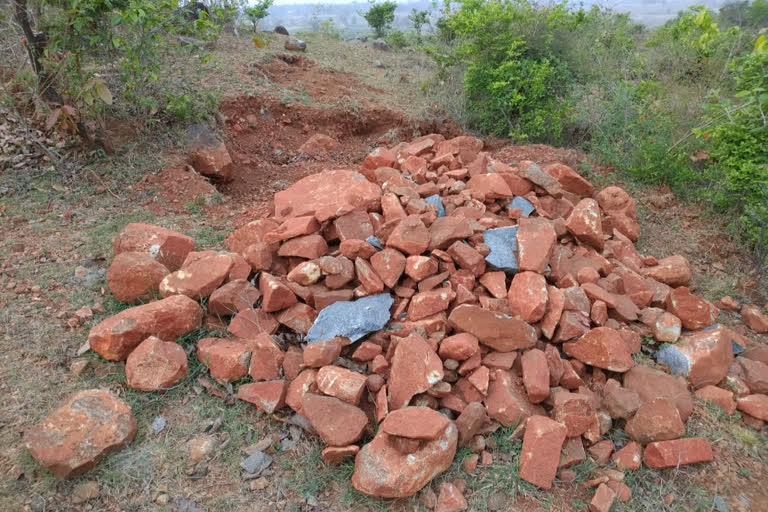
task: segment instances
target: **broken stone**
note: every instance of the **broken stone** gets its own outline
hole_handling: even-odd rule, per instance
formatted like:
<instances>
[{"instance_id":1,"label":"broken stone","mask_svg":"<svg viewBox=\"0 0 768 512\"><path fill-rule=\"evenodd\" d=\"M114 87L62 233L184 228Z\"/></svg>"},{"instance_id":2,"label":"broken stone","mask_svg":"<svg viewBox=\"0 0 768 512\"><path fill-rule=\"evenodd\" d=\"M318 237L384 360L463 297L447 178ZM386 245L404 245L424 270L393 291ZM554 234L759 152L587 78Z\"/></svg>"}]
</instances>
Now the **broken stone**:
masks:
<instances>
[{"instance_id":1,"label":"broken stone","mask_svg":"<svg viewBox=\"0 0 768 512\"><path fill-rule=\"evenodd\" d=\"M393 298L388 294L379 294L361 298L354 301L341 301L335 302L321 310L306 337L309 343L325 340L338 336L347 338L354 342L371 332L376 331L384 327L390 318L389 310L394 302Z\"/></svg>"}]
</instances>

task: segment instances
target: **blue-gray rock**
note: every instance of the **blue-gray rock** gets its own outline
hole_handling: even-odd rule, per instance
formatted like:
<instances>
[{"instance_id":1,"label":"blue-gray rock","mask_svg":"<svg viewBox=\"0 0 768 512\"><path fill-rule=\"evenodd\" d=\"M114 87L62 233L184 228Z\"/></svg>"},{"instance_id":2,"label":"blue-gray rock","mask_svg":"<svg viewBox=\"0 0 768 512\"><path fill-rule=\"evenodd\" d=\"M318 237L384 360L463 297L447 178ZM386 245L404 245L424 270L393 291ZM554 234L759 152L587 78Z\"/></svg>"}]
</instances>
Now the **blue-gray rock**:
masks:
<instances>
[{"instance_id":1,"label":"blue-gray rock","mask_svg":"<svg viewBox=\"0 0 768 512\"><path fill-rule=\"evenodd\" d=\"M729 508L726 503L724 499L720 496L716 495L713 500L714 507L715 507L718 512L729 512Z\"/></svg>"},{"instance_id":2,"label":"blue-gray rock","mask_svg":"<svg viewBox=\"0 0 768 512\"><path fill-rule=\"evenodd\" d=\"M153 419L152 426L152 430L154 434L157 434L161 432L166 426L166 422L165 418L161 416L158 416Z\"/></svg>"},{"instance_id":3,"label":"blue-gray rock","mask_svg":"<svg viewBox=\"0 0 768 512\"><path fill-rule=\"evenodd\" d=\"M343 336L354 342L371 332L377 331L385 326L390 318L390 308L395 300L388 294L379 294L358 299L354 301L338 301L321 310L306 337L309 344L339 336Z\"/></svg>"},{"instance_id":4,"label":"blue-gray rock","mask_svg":"<svg viewBox=\"0 0 768 512\"><path fill-rule=\"evenodd\" d=\"M261 451L257 450L240 463L241 465L246 472L250 475L255 476L259 475L262 471L270 466L273 462L273 458Z\"/></svg>"},{"instance_id":5,"label":"blue-gray rock","mask_svg":"<svg viewBox=\"0 0 768 512\"><path fill-rule=\"evenodd\" d=\"M437 208L437 217L445 217L446 213L444 206L439 195L435 194L425 198L425 202L428 204L435 205Z\"/></svg>"},{"instance_id":6,"label":"blue-gray rock","mask_svg":"<svg viewBox=\"0 0 768 512\"><path fill-rule=\"evenodd\" d=\"M522 217L528 217L535 209L534 205L526 199L520 196L515 196L508 206L509 209L518 209L522 210Z\"/></svg>"},{"instance_id":7,"label":"blue-gray rock","mask_svg":"<svg viewBox=\"0 0 768 512\"><path fill-rule=\"evenodd\" d=\"M518 264L515 253L517 249L517 236L518 226L512 226L493 229L485 231L483 236L484 242L490 249L490 253L485 257L488 264L497 269L512 272L518 271Z\"/></svg>"},{"instance_id":8,"label":"blue-gray rock","mask_svg":"<svg viewBox=\"0 0 768 512\"><path fill-rule=\"evenodd\" d=\"M366 242L372 245L378 249L383 249L383 245L379 239L375 236L371 235L373 236L369 236L366 240Z\"/></svg>"},{"instance_id":9,"label":"blue-gray rock","mask_svg":"<svg viewBox=\"0 0 768 512\"><path fill-rule=\"evenodd\" d=\"M669 367L671 373L677 374L688 375L690 368L690 361L688 357L679 351L677 347L668 344L663 346L656 354L657 361L666 365Z\"/></svg>"}]
</instances>

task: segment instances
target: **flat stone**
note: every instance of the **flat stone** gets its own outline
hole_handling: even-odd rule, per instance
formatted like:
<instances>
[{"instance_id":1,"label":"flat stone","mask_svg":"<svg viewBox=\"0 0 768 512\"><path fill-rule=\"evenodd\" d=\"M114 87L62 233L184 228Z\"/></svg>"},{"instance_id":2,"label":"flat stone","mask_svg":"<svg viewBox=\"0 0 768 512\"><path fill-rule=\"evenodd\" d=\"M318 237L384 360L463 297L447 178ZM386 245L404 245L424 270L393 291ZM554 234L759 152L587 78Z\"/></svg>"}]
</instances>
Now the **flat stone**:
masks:
<instances>
[{"instance_id":1,"label":"flat stone","mask_svg":"<svg viewBox=\"0 0 768 512\"><path fill-rule=\"evenodd\" d=\"M347 446L356 442L360 439L368 423L368 418L362 410L354 405L345 402L334 397L320 395L312 393L305 393L302 399L302 410L304 415L326 444L332 446Z\"/></svg>"},{"instance_id":2,"label":"flat stone","mask_svg":"<svg viewBox=\"0 0 768 512\"><path fill-rule=\"evenodd\" d=\"M652 443L646 446L644 452L644 462L650 468L662 468L713 461L713 455L711 447L708 441L704 438L686 438L681 439L657 442Z\"/></svg>"},{"instance_id":3,"label":"flat stone","mask_svg":"<svg viewBox=\"0 0 768 512\"><path fill-rule=\"evenodd\" d=\"M642 272L644 276L648 277L672 287L686 286L690 283L691 277L691 270L687 259L680 255L675 255L659 260L656 265L643 268Z\"/></svg>"},{"instance_id":4,"label":"flat stone","mask_svg":"<svg viewBox=\"0 0 768 512\"><path fill-rule=\"evenodd\" d=\"M517 242L520 269L540 273L544 272L551 258L557 239L553 223L541 217L521 218L516 238Z\"/></svg>"},{"instance_id":5,"label":"flat stone","mask_svg":"<svg viewBox=\"0 0 768 512\"><path fill-rule=\"evenodd\" d=\"M395 300L388 294L379 294L361 298L354 301L338 301L322 309L319 313L307 335L306 340L310 343L329 339L338 336L347 338L354 342L371 332L377 331L385 326L390 318L390 309Z\"/></svg>"},{"instance_id":6,"label":"flat stone","mask_svg":"<svg viewBox=\"0 0 768 512\"><path fill-rule=\"evenodd\" d=\"M288 383L284 380L271 380L265 381L242 384L238 389L237 394L237 398L253 404L259 411L267 414L271 414L285 405L285 399Z\"/></svg>"},{"instance_id":7,"label":"flat stone","mask_svg":"<svg viewBox=\"0 0 768 512\"><path fill-rule=\"evenodd\" d=\"M512 280L507 297L509 302L510 310L513 314L518 316L528 323L535 323L541 320L544 316L547 310L548 298L548 293L546 280L544 276L535 272L525 271L516 274Z\"/></svg>"},{"instance_id":8,"label":"flat stone","mask_svg":"<svg viewBox=\"0 0 768 512\"><path fill-rule=\"evenodd\" d=\"M379 428L391 436L397 436L411 439L426 440L428 441L438 439L449 425L450 420L436 411L425 407L405 407L390 412L381 424Z\"/></svg>"},{"instance_id":9,"label":"flat stone","mask_svg":"<svg viewBox=\"0 0 768 512\"><path fill-rule=\"evenodd\" d=\"M62 478L72 478L88 471L109 454L119 451L132 442L137 431L137 423L129 406L106 390L95 389L78 392L67 399L56 409L48 414L41 422L26 430L24 437L24 442L32 457L56 476Z\"/></svg>"},{"instance_id":10,"label":"flat stone","mask_svg":"<svg viewBox=\"0 0 768 512\"><path fill-rule=\"evenodd\" d=\"M517 250L517 240L518 226L512 226L487 230L483 232L483 241L489 247L490 252L485 258L487 263L495 269L510 272L514 272L518 270L518 262L515 253Z\"/></svg>"},{"instance_id":11,"label":"flat stone","mask_svg":"<svg viewBox=\"0 0 768 512\"><path fill-rule=\"evenodd\" d=\"M341 216L356 210L372 211L378 209L381 196L381 187L369 181L361 174L354 171L341 169L326 171L303 178L290 187L275 194L274 200L275 206L275 216L279 219L309 215L313 215L320 222Z\"/></svg>"},{"instance_id":12,"label":"flat stone","mask_svg":"<svg viewBox=\"0 0 768 512\"><path fill-rule=\"evenodd\" d=\"M249 309L253 307L261 296L261 294L258 289L245 279L237 279L228 282L213 292L210 296L208 303L208 312L213 315L226 316L236 315L240 311Z\"/></svg>"},{"instance_id":13,"label":"flat stone","mask_svg":"<svg viewBox=\"0 0 768 512\"><path fill-rule=\"evenodd\" d=\"M519 476L524 480L542 489L551 489L553 481L557 472L561 450L566 437L566 428L561 424L545 416L532 416L527 420L520 459Z\"/></svg>"},{"instance_id":14,"label":"flat stone","mask_svg":"<svg viewBox=\"0 0 768 512\"><path fill-rule=\"evenodd\" d=\"M575 341L565 343L562 348L568 355L586 364L603 369L618 372L626 372L635 365L630 352L618 331L607 327L599 327L591 330Z\"/></svg>"},{"instance_id":15,"label":"flat stone","mask_svg":"<svg viewBox=\"0 0 768 512\"><path fill-rule=\"evenodd\" d=\"M452 310L448 318L449 322L453 328L460 332L467 332L474 335L483 344L500 352L508 352L521 349L531 348L535 344L537 337L535 329L520 318L487 310L475 305L460 305Z\"/></svg>"},{"instance_id":16,"label":"flat stone","mask_svg":"<svg viewBox=\"0 0 768 512\"><path fill-rule=\"evenodd\" d=\"M197 345L197 356L199 361L208 367L212 378L221 381L229 382L241 379L247 375L252 352L252 346L242 340L218 338L202 338Z\"/></svg>"},{"instance_id":17,"label":"flat stone","mask_svg":"<svg viewBox=\"0 0 768 512\"><path fill-rule=\"evenodd\" d=\"M407 337L398 339L391 361L391 367L388 381L389 401L389 410L393 411L407 406L414 395L425 392L434 385L442 380L444 375L442 362L436 353L422 337L413 333Z\"/></svg>"},{"instance_id":18,"label":"flat stone","mask_svg":"<svg viewBox=\"0 0 768 512\"><path fill-rule=\"evenodd\" d=\"M337 366L329 365L321 368L316 375L315 380L319 390L325 394L355 405L359 404L364 392L366 388L366 376L351 370Z\"/></svg>"},{"instance_id":19,"label":"flat stone","mask_svg":"<svg viewBox=\"0 0 768 512\"><path fill-rule=\"evenodd\" d=\"M260 474L272 464L274 458L260 450L256 450L241 462L241 466L245 471L245 472L251 476L257 476Z\"/></svg>"}]
</instances>

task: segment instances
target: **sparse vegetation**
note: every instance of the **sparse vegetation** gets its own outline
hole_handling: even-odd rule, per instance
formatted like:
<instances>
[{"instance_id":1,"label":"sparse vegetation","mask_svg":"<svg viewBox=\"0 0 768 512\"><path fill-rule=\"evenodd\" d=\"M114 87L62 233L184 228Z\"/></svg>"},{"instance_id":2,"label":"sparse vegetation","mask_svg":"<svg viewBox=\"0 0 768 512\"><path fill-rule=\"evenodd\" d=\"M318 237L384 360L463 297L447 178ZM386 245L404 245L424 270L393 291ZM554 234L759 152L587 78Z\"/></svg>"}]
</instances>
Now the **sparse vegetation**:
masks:
<instances>
[{"instance_id":1,"label":"sparse vegetation","mask_svg":"<svg viewBox=\"0 0 768 512\"><path fill-rule=\"evenodd\" d=\"M395 18L395 11L397 4L391 0L387 0L383 2L378 2L372 1L369 10L363 16L374 32L375 36L381 38L386 34Z\"/></svg>"}]
</instances>

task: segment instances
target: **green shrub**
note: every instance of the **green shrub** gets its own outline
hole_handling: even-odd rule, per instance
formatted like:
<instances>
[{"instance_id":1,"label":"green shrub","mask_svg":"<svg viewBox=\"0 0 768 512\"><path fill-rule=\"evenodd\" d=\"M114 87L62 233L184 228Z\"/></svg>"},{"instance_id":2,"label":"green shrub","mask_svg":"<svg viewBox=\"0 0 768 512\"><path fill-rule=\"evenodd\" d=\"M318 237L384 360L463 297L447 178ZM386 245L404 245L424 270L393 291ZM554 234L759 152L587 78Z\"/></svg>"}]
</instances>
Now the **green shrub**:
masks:
<instances>
[{"instance_id":1,"label":"green shrub","mask_svg":"<svg viewBox=\"0 0 768 512\"><path fill-rule=\"evenodd\" d=\"M402 31L398 30L392 30L386 35L385 39L388 45L392 48L396 50L403 49L409 45L406 35Z\"/></svg>"},{"instance_id":2,"label":"green shrub","mask_svg":"<svg viewBox=\"0 0 768 512\"><path fill-rule=\"evenodd\" d=\"M387 0L378 4L372 0L371 6L367 12L363 14L364 19L374 31L375 36L379 38L383 37L391 25L395 18L395 12L397 5L393 0Z\"/></svg>"},{"instance_id":3,"label":"green shrub","mask_svg":"<svg viewBox=\"0 0 768 512\"><path fill-rule=\"evenodd\" d=\"M257 0L255 4L244 8L244 13L246 17L252 24L254 33L257 31L257 27L259 22L268 15L268 10L273 4L274 0Z\"/></svg>"}]
</instances>

